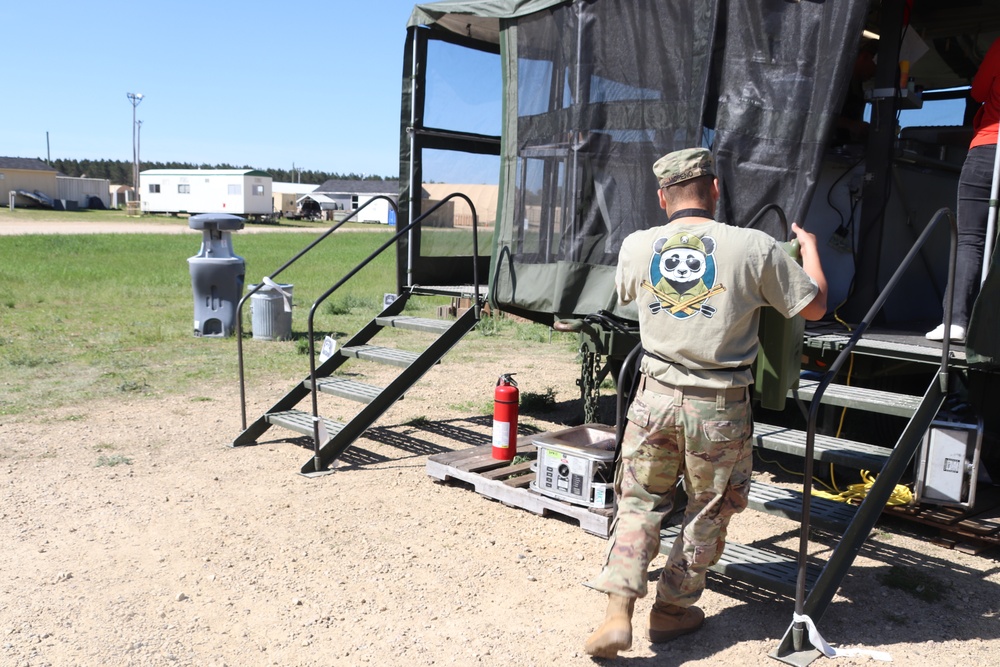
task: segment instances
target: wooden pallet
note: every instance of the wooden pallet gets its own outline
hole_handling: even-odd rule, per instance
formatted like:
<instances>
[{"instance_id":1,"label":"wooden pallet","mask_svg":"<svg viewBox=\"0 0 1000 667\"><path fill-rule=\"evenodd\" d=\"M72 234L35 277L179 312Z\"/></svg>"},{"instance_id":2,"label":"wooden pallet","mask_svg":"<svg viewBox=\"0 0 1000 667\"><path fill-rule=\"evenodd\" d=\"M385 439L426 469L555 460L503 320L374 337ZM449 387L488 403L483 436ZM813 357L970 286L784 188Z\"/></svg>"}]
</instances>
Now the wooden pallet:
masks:
<instances>
[{"instance_id":1,"label":"wooden pallet","mask_svg":"<svg viewBox=\"0 0 1000 667\"><path fill-rule=\"evenodd\" d=\"M1000 495L994 490L987 490L978 496L975 509L930 505L887 507L884 511L887 515L921 524L938 530L939 534L934 541L940 545L972 553L980 553L985 550L1000 546Z\"/></svg>"},{"instance_id":2,"label":"wooden pallet","mask_svg":"<svg viewBox=\"0 0 1000 667\"><path fill-rule=\"evenodd\" d=\"M487 445L434 455L429 458L426 467L427 475L440 481L459 480L471 485L477 493L509 505L530 511L541 516L552 514L560 515L577 521L582 529L605 539L609 537L612 518L612 509L592 509L541 495L529 487L535 476L529 469L538 452L529 438L521 438L518 442L518 455L531 459L514 465L492 459L492 448ZM974 511L959 508L923 505L915 507L887 507L884 511L885 515L939 529L939 536L933 540L939 545L971 553L979 553L1000 546L1000 497L994 495L977 502L978 509Z\"/></svg>"},{"instance_id":3,"label":"wooden pallet","mask_svg":"<svg viewBox=\"0 0 1000 667\"><path fill-rule=\"evenodd\" d=\"M612 508L600 509L584 507L541 495L529 487L536 475L529 469L537 454L536 448L528 438L518 440L517 451L519 457L530 457L530 460L512 465L508 462L492 459L492 446L481 446L430 456L426 466L427 475L440 481L458 480L472 485L476 492L510 506L521 508L542 516L555 514L577 521L584 531L605 538L609 537L612 517Z\"/></svg>"}]
</instances>

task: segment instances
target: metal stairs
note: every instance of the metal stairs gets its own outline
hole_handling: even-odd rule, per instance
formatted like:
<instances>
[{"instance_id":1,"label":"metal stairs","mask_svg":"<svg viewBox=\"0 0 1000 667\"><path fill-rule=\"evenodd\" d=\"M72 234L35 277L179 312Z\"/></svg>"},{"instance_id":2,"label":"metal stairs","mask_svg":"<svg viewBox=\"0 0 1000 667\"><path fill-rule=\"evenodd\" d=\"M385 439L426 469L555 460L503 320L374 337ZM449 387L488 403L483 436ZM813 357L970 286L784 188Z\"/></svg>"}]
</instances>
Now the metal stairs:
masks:
<instances>
[{"instance_id":1,"label":"metal stairs","mask_svg":"<svg viewBox=\"0 0 1000 667\"><path fill-rule=\"evenodd\" d=\"M802 457L803 481L802 492L752 484L748 507L799 521L799 547L794 559L751 545L728 543L712 570L778 593L794 595L796 605L792 624L770 656L784 663L804 667L823 654L807 635L807 620L816 624L834 598L836 592L878 520L948 396L952 372L948 339L942 343L939 365L922 396L910 396L832 383L852 355L868 353L861 343L870 325L936 225L949 223L951 247L945 326L949 326L957 235L954 217L947 209L939 209L848 339L836 336L830 341L839 351L820 381L800 380L800 386L789 395L808 404L806 431L755 422L754 445L757 451L773 451ZM909 418L892 448L817 435L817 417L823 404ZM837 507L829 501L811 495L814 462L818 462L878 472L860 505ZM807 554L812 525L840 534L828 558L821 564ZM669 553L679 529L675 527L661 531L660 553ZM913 349L872 353L889 360L915 360Z\"/></svg>"},{"instance_id":2,"label":"metal stairs","mask_svg":"<svg viewBox=\"0 0 1000 667\"><path fill-rule=\"evenodd\" d=\"M406 291L348 340L328 359L317 367L314 372L293 387L268 410L245 429L233 442L233 446L254 444L271 426L278 426L314 438L314 455L301 467L301 474L309 476L325 473L332 462L351 446L353 442L398 400L477 324L480 308L471 307L453 321L414 317L401 314L408 300L415 290ZM345 364L354 361L374 362L401 368L395 378L384 387L378 387L336 374ZM421 353L371 343L380 332L392 328L420 331L435 336ZM318 415L316 393L328 394L362 403L363 407L345 424ZM295 408L300 402L310 397L314 398L311 412Z\"/></svg>"},{"instance_id":3,"label":"metal stairs","mask_svg":"<svg viewBox=\"0 0 1000 667\"><path fill-rule=\"evenodd\" d=\"M748 582L776 593L794 596L797 582L796 558L770 552L754 546L728 542L721 558L711 569L718 573ZM862 469L877 472L884 470L897 448L907 449L901 439L895 448L891 448L827 436L816 435L813 451L813 460L853 469ZM822 396L822 404L902 416L914 417L924 400L916 396L833 384ZM749 492L748 509L796 521L802 520L803 497L800 490L754 482ZM806 431L771 425L754 421L754 445L758 452L772 451L801 457L805 455L807 435ZM860 506L814 497L810 499L810 521L812 525L832 533L845 534L859 515ZM801 399L812 399L819 382L803 379L797 391L790 394ZM674 526L661 531L661 553L668 554L679 529ZM820 577L821 568L811 563L806 572L807 589L812 590ZM892 483L882 482L891 491L898 481L898 477Z\"/></svg>"}]
</instances>

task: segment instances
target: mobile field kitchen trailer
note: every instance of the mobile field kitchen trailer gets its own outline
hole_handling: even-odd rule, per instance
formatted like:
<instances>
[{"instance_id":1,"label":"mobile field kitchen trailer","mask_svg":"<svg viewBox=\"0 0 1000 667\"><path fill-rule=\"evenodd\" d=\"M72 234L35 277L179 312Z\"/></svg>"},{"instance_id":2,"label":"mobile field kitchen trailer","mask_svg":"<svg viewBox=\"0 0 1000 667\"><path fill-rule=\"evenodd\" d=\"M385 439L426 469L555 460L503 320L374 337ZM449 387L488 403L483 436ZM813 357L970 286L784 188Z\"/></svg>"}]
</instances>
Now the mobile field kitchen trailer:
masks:
<instances>
[{"instance_id":1,"label":"mobile field kitchen trailer","mask_svg":"<svg viewBox=\"0 0 1000 667\"><path fill-rule=\"evenodd\" d=\"M263 171L247 169L151 169L140 172L141 209L147 213L185 213L189 214L210 213L224 213L252 217L270 216L273 209L271 176Z\"/></svg>"},{"instance_id":2,"label":"mobile field kitchen trailer","mask_svg":"<svg viewBox=\"0 0 1000 667\"><path fill-rule=\"evenodd\" d=\"M895 514L950 527L954 540L985 546L1000 544L1000 527L987 517L1000 503L991 480L1000 475L998 412L998 271L990 263L965 344L933 343L922 335L941 319L951 268L957 180L972 133L966 101L971 80L990 44L1000 36L1000 3L984 0L705 1L603 0L452 0L415 5L408 24L403 57L397 269L399 298L249 427L233 443L251 443L273 424L311 435L316 448L302 473L320 474L476 322L478 307L446 326L401 316L409 294L459 294L559 330L579 332L584 420L596 421L595 397L604 378L614 377L637 341L634 306L618 306L613 286L618 250L628 233L662 223L651 164L669 150L707 146L715 156L722 194L717 215L724 223L761 228L779 240L789 240L791 220L817 235L830 285L830 310L824 322L798 329L761 318L762 355L756 366L754 447L799 458L804 481L801 492L753 484L749 506L800 522L803 547L794 559L746 545L729 545L714 569L763 590L796 596L794 622L773 656L791 664L807 664L826 649L807 634L806 621L818 622L876 522L900 486L913 494ZM426 353L406 359L407 370L387 388L353 388L335 372L348 357L373 358L385 352L366 343L377 329L407 326L441 333ZM424 183L495 183L498 193L492 234L477 234L477 224L441 231L419 223L447 198L423 199ZM875 474L859 505L812 497L811 487L815 463L847 479L864 470ZM361 392L368 406L345 425L319 415L317 394ZM837 534L825 562L806 555L811 525ZM850 99L865 111L862 133L844 136L836 130ZM878 47L874 75L855 77L855 63L871 43ZM670 549L675 527L664 526L663 550ZM312 395L312 412L292 408Z\"/></svg>"}]
</instances>

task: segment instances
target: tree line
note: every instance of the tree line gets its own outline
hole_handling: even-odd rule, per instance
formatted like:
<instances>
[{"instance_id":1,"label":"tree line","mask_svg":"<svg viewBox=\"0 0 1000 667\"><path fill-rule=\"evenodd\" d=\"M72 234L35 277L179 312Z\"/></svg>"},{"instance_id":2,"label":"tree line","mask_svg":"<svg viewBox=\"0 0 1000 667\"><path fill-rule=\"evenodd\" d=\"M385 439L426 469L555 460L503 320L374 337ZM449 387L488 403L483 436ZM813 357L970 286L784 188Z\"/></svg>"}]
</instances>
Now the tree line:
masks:
<instances>
[{"instance_id":1,"label":"tree line","mask_svg":"<svg viewBox=\"0 0 1000 667\"><path fill-rule=\"evenodd\" d=\"M309 170L263 169L246 165L241 166L228 164L194 164L178 162L151 162L143 161L139 169L255 169L266 172L277 182L297 182L315 185L319 185L328 180L359 180L374 181L397 180L397 178L350 173L346 174ZM117 160L93 160L55 159L50 162L50 166L67 176L106 179L115 184L132 184L132 162Z\"/></svg>"}]
</instances>

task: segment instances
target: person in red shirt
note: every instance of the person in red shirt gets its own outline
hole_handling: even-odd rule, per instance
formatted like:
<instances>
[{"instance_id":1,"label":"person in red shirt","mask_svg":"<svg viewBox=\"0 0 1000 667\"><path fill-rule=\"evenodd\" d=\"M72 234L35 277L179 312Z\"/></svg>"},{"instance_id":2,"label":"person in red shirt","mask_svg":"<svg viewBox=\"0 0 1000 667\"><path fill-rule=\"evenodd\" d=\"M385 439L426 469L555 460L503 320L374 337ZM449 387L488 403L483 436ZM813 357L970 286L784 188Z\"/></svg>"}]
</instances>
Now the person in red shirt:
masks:
<instances>
[{"instance_id":1,"label":"person in red shirt","mask_svg":"<svg viewBox=\"0 0 1000 667\"><path fill-rule=\"evenodd\" d=\"M1000 123L1000 37L992 43L973 79L970 93L972 98L981 105L973 121L974 135L959 178L957 207L958 241L950 340L958 342L964 341L973 305L979 292L989 210L989 204ZM943 341L946 327L942 324L926 334L928 340Z\"/></svg>"}]
</instances>

